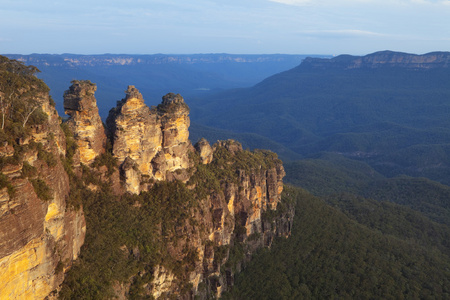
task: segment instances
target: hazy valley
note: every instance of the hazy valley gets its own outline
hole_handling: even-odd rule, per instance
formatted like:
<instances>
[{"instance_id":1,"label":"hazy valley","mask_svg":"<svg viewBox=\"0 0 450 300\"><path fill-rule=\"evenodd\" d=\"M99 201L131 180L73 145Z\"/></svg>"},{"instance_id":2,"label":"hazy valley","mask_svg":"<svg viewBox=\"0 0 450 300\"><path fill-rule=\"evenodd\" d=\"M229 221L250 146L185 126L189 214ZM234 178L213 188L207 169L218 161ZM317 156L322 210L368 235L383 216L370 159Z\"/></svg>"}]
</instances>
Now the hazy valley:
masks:
<instances>
[{"instance_id":1,"label":"hazy valley","mask_svg":"<svg viewBox=\"0 0 450 300\"><path fill-rule=\"evenodd\" d=\"M302 55L101 55L97 56L63 55L7 55L40 69L35 78L35 69L2 57L2 116L7 118L1 131L1 221L0 267L3 271L0 296L43 298L49 294L62 299L122 298L245 299L313 299L336 298L371 299L448 299L450 293L450 52L437 52L421 55L384 51L363 56L309 57ZM60 125L59 117L65 111L70 116ZM31 250L41 254L31 259Z\"/></svg>"}]
</instances>

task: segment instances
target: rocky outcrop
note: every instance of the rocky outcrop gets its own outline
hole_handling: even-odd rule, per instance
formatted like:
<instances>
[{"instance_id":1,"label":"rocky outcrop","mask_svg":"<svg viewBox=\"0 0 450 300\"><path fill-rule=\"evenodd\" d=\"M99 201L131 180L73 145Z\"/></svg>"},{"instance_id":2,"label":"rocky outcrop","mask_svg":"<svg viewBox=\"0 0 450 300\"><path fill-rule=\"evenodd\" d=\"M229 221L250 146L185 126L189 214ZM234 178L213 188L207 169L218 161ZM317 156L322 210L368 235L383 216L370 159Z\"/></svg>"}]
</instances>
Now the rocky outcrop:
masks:
<instances>
[{"instance_id":1,"label":"rocky outcrop","mask_svg":"<svg viewBox=\"0 0 450 300\"><path fill-rule=\"evenodd\" d=\"M249 259L256 249L263 247L270 247L275 236L289 236L292 224L294 211L292 206L283 214L275 214L278 204L282 201L281 196L283 188L282 178L286 175L281 162L272 152L256 152L249 155L249 151L244 151L239 143L231 140L218 142L214 146L214 156L218 156L218 160L212 162L211 168L220 168L217 164L221 157L228 157L224 163L244 161L247 165L243 167L239 163L234 165L237 180L222 182L220 193L211 194L208 198L213 226L209 230L209 239L213 244L212 249L208 249L208 243L204 250L205 256L203 260L204 272L204 279L208 284L207 298L212 296L220 297L221 292L228 290L233 284L234 273L239 270L242 263ZM231 249L239 244L245 249L246 253L236 265L227 261L235 261L237 257L230 257Z\"/></svg>"},{"instance_id":2,"label":"rocky outcrop","mask_svg":"<svg viewBox=\"0 0 450 300\"><path fill-rule=\"evenodd\" d=\"M195 295L201 299L209 299L220 296L222 292L228 290L233 284L235 274L257 249L263 247L270 247L275 236L289 236L292 224L294 211L292 205L283 212L275 212L282 200L281 195L283 189L282 180L285 174L281 161L272 152L254 152L244 151L239 143L230 140L217 142L212 148L214 159L205 165L201 158L201 147L197 147L200 165L187 184L189 188L195 191L201 190L203 175L197 173L206 168L212 172L222 168L225 174L232 174L228 177L215 176L219 184L215 189L209 190L207 195L192 213L197 226L192 226L187 223L183 225L185 238L167 247L172 251L171 255L181 259L184 255L182 250L188 245L193 252L197 254L198 261L186 277L192 287L190 296L180 294L180 279L175 276L173 272L161 266L157 266L153 274L153 279L147 290L156 298L162 299L171 297L188 298ZM202 140L203 147L208 144L207 140Z\"/></svg>"},{"instance_id":3,"label":"rocky outcrop","mask_svg":"<svg viewBox=\"0 0 450 300\"><path fill-rule=\"evenodd\" d=\"M163 103L151 109L145 104L142 96L134 86L129 86L126 92L126 97L118 103L117 107L111 110L107 119L107 125L113 147L112 153L117 158L128 192L137 193L148 188L148 184L156 180L176 179L187 180L186 175L181 171L189 167L188 150L192 147L188 139L189 135L188 129L190 122L188 115L189 109L180 95L170 94L163 96Z\"/></svg>"},{"instance_id":4,"label":"rocky outcrop","mask_svg":"<svg viewBox=\"0 0 450 300\"><path fill-rule=\"evenodd\" d=\"M48 95L42 98L42 110L48 117L42 124L30 126L30 135L18 138L13 145L5 141L0 147L1 173L0 210L0 298L13 299L31 298L42 299L58 288L64 278L64 274L78 256L85 237L86 225L82 208L76 210L67 203L72 195L70 189L75 187L96 193L102 193L110 187L119 197L113 201L124 201L135 209L155 209L162 221L154 221L155 245L145 245L144 249L135 245L119 244L124 257L138 260L141 252L163 245L137 274L133 274L128 281L111 283L119 299L127 297L138 277L148 278L140 287L142 296L149 295L162 299L171 298L188 299L198 296L201 300L216 297L233 285L234 275L259 247L270 247L275 236L289 236L293 216L292 206L276 212L282 203L283 178L285 174L282 163L274 153L264 151L248 152L236 141L221 141L212 146L203 138L194 148L189 141L189 109L180 95L170 93L164 96L160 105L150 108L145 104L142 96L134 86L129 86L125 97L110 112L107 122L108 136L112 149L106 149L106 138L94 99L95 85L87 81L74 81L64 95L66 112L70 115L68 122L78 146L73 161L66 156L66 138L60 127L58 114L49 103ZM162 216L161 204L173 194L181 195L171 207L173 215ZM157 198L148 197L147 203L135 195L118 198L126 192L137 194L153 189L157 196L159 187L163 193ZM113 187L120 180L120 188Z\"/></svg>"},{"instance_id":5,"label":"rocky outcrop","mask_svg":"<svg viewBox=\"0 0 450 300\"><path fill-rule=\"evenodd\" d=\"M213 158L213 150L210 145L206 139L202 138L194 146L196 150L199 154L202 162L203 164L207 164L211 162Z\"/></svg>"},{"instance_id":6,"label":"rocky outcrop","mask_svg":"<svg viewBox=\"0 0 450 300\"><path fill-rule=\"evenodd\" d=\"M86 226L82 210L76 211L67 207L66 199L69 193L69 179L58 157L65 154L65 137L59 126L60 121L55 109L49 103L48 94L40 99L42 111L46 113L47 119L42 124L31 126L29 135L12 148L5 144L2 150L2 157L1 169L2 177L9 182L9 187L0 189L0 299L42 299L58 288L64 278L64 271L68 269L77 257L84 240ZM48 198L41 195L44 186L48 189Z\"/></svg>"},{"instance_id":7,"label":"rocky outcrop","mask_svg":"<svg viewBox=\"0 0 450 300\"><path fill-rule=\"evenodd\" d=\"M87 80L83 81L74 80L69 89L64 92L64 105L65 113L70 116L67 123L74 133L74 138L78 147L80 156L79 159L81 163L88 165L92 163L97 156L105 152L106 138L105 132L98 110L94 94L96 90L96 85Z\"/></svg>"},{"instance_id":8,"label":"rocky outcrop","mask_svg":"<svg viewBox=\"0 0 450 300\"><path fill-rule=\"evenodd\" d=\"M347 69L370 68L370 69L379 68L391 68L395 67L411 69L422 69L445 68L450 67L450 52L433 52L421 55L419 55L389 51L380 51L364 56L340 55L331 59L312 58L310 57L304 60L301 65L302 68L331 69L329 68Z\"/></svg>"}]
</instances>

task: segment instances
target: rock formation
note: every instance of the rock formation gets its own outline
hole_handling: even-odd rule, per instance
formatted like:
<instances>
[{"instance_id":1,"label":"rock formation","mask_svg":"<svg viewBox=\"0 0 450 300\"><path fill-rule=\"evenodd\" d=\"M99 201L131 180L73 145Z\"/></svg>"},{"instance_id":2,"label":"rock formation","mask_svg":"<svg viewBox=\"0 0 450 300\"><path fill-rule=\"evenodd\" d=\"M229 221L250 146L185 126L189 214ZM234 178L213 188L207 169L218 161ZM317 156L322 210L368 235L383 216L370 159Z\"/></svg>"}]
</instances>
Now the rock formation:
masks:
<instances>
[{"instance_id":1,"label":"rock formation","mask_svg":"<svg viewBox=\"0 0 450 300\"><path fill-rule=\"evenodd\" d=\"M8 182L8 187L0 188L0 299L42 299L59 287L64 278L64 271L70 268L73 261L77 258L84 239L86 228L83 210L68 209L66 201L69 193L69 179L59 159L60 155L64 155L66 150L65 136L60 127L60 122L55 108L49 104L48 94L40 96L41 109L47 116L40 125L32 125L28 136L15 142L15 146L11 148L11 142L5 142L0 151L1 162L0 167L2 179ZM40 193L42 187L47 187L48 194L45 201Z\"/></svg>"},{"instance_id":2,"label":"rock formation","mask_svg":"<svg viewBox=\"0 0 450 300\"><path fill-rule=\"evenodd\" d=\"M254 152L243 150L239 143L231 140L218 142L211 147L205 139L200 140L194 148L189 140L189 109L181 96L170 93L164 96L160 105L150 108L145 104L142 96L134 86L129 86L125 97L111 110L107 120L107 136L99 116L94 95L96 86L88 81L74 81L64 96L65 110L70 117L67 123L74 135L73 140L78 147L65 149L73 137L66 137L60 127L58 114L49 103L48 93L42 100L42 110L47 116L45 122L30 127L30 134L13 141L4 141L0 147L0 263L0 298L11 299L28 298L43 299L60 286L67 271L78 256L85 237L86 227L83 210L69 206L68 201L77 195L77 188L99 196L109 185L119 200L135 199L124 204L138 211L144 205L155 206L158 214L167 212L159 210L158 203L146 203L139 197L166 186L165 195L184 193L177 201L182 207L169 207L177 217L172 220L170 214L166 218L170 224L156 223L155 247L163 242L164 247L154 254L158 259L147 262L146 266L127 280L113 283L113 290L120 299L131 295L130 285L144 275L149 280L141 285L140 295L164 299L169 297L187 299L197 296L201 299L216 297L233 285L234 275L259 247L270 246L275 236L289 236L294 211L291 205L281 212L275 213L282 200L284 170L281 162L274 153L262 151ZM127 259L139 260L140 251L151 251L134 245L121 244L119 249ZM66 155L67 149L75 152L73 157ZM107 138L112 147L106 150Z\"/></svg>"},{"instance_id":3,"label":"rock formation","mask_svg":"<svg viewBox=\"0 0 450 300\"><path fill-rule=\"evenodd\" d=\"M188 115L189 109L180 95L169 94L163 97L163 102L155 108L150 109L144 102L143 97L134 86L129 86L124 99L118 102L117 106L111 110L107 119L107 124L110 135L110 139L113 146L112 153L117 158L128 191L136 194L148 187L139 183L146 181L163 180L174 178L181 179L187 179L175 171L189 168L188 149L192 147L188 138L188 129L190 122Z\"/></svg>"},{"instance_id":4,"label":"rock formation","mask_svg":"<svg viewBox=\"0 0 450 300\"><path fill-rule=\"evenodd\" d=\"M283 214L270 217L270 211L274 212L281 201L282 179L285 174L282 164L273 153L267 152L250 153L242 149L241 145L233 140L218 142L211 148L216 159L206 164L206 168L211 171L223 168L226 173L230 171L234 173L231 177L222 178L217 189L210 190L207 196L201 201L199 209L193 213L198 226L194 227L187 224L183 225L183 236L187 237L168 246L173 257L183 257L182 251L187 245L198 254L198 259L192 271L186 275L192 287L192 295L196 295L201 299L208 299L218 297L233 285L234 275L244 262L249 259L257 248L270 246L275 236L288 236L292 225L293 215L292 207ZM184 297L176 291L180 290L179 281L172 271L160 265L155 268L152 282L148 287L148 291L154 298ZM196 180L204 178L195 172L187 183L189 188L195 191L201 184ZM243 247L244 255L238 259L233 252L233 247ZM201 140L202 148L208 144L207 140ZM241 161L249 164L239 167ZM203 282L205 287L198 285ZM205 228L205 233L200 229ZM202 154L198 153L199 159ZM203 165L204 161L199 162Z\"/></svg>"},{"instance_id":5,"label":"rock formation","mask_svg":"<svg viewBox=\"0 0 450 300\"><path fill-rule=\"evenodd\" d=\"M99 115L95 97L96 85L91 83L90 81L81 81L73 80L72 85L64 94L64 105L65 113L70 116L70 117L67 123L74 133L74 137L79 149L80 156L79 159L81 163L88 165L92 163L96 157L105 151L106 137L101 119Z\"/></svg>"},{"instance_id":6,"label":"rock formation","mask_svg":"<svg viewBox=\"0 0 450 300\"><path fill-rule=\"evenodd\" d=\"M207 164L211 162L213 158L213 150L210 145L206 139L202 138L196 143L195 148L198 153L199 153L201 160L203 164Z\"/></svg>"},{"instance_id":7,"label":"rock formation","mask_svg":"<svg viewBox=\"0 0 450 300\"><path fill-rule=\"evenodd\" d=\"M274 236L289 236L294 210L288 209L284 214L270 218L270 211L275 211L280 202L283 186L282 179L285 174L281 161L271 152L262 152L252 153L243 150L239 143L231 140L218 142L213 147L203 138L193 148L189 140L189 109L181 96L170 93L164 96L160 105L150 108L145 104L143 97L134 86L128 86L125 98L118 102L116 107L111 110L107 119L108 136L112 145L112 154L117 160L121 175L121 179L126 191L135 194L149 190L155 182L178 180L184 184L198 196L198 206L185 213L195 221L182 220L179 229L183 238L177 238L166 236L167 251L171 258L181 262L185 260L187 253L197 253L198 259L190 271L181 276L179 270L174 270L164 265L153 266L153 280L145 286L146 293L156 298L187 297L180 292L187 280L192 286L191 295L197 295L201 298L217 297L225 290L233 285L234 267L224 265L230 258L231 249L239 244L246 249L246 256L239 258L239 264L248 259L257 248L270 246ZM213 175L205 183L202 171ZM125 298L128 292L126 287L122 287L120 294ZM198 288L203 281L207 288Z\"/></svg>"},{"instance_id":8,"label":"rock formation","mask_svg":"<svg viewBox=\"0 0 450 300\"><path fill-rule=\"evenodd\" d=\"M410 54L390 51L380 51L364 56L340 55L331 59L313 58L309 57L304 60L301 67L308 67L324 69L327 68L353 69L364 68L369 68L373 69L378 68L391 68L395 67L411 69L422 69L445 68L450 67L450 52L433 52L421 55Z\"/></svg>"}]
</instances>

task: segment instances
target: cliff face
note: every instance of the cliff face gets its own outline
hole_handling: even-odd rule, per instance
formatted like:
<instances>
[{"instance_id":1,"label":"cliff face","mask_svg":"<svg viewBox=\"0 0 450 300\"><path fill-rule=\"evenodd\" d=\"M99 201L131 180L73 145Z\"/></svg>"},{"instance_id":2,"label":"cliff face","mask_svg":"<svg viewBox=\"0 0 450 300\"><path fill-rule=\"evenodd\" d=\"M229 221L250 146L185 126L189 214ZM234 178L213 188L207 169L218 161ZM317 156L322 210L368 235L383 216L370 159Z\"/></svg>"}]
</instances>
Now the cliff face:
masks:
<instances>
[{"instance_id":1,"label":"cliff face","mask_svg":"<svg viewBox=\"0 0 450 300\"><path fill-rule=\"evenodd\" d=\"M170 193L178 194L178 189L187 189L192 198L178 208L173 206L174 212L164 211L167 215L176 214L175 229L168 233L163 230L171 225L160 223L160 239L165 240L161 262L154 265L150 264L145 269L150 269L153 279L143 285L143 294L164 298L170 297L187 298L197 295L201 298L216 297L233 285L233 275L257 248L270 246L275 236L289 236L293 214L292 207L288 205L284 212L276 211L280 204L283 187L282 179L285 174L282 164L273 153L244 151L239 143L230 140L216 143L213 147L203 138L193 147L189 140L189 109L180 95L170 94L164 96L160 105L150 108L145 104L142 96L134 86L129 86L125 97L111 110L107 119L108 136L112 145L111 154L116 160L121 175L120 179L127 192L134 194L157 191L157 182L178 182ZM116 294L122 298L128 298L130 285L116 284ZM141 250L134 249L129 254L137 258ZM185 289L188 282L192 288ZM75 126L74 131L80 131Z\"/></svg>"},{"instance_id":2,"label":"cliff face","mask_svg":"<svg viewBox=\"0 0 450 300\"><path fill-rule=\"evenodd\" d=\"M188 129L190 122L188 115L189 109L180 95L169 94L163 97L163 102L158 107L150 109L144 102L143 97L134 86L129 86L126 92L126 97L118 103L117 107L111 110L107 119L107 123L113 148L112 153L117 158L122 176L125 180L126 190L135 194L148 189L148 185L155 181L165 180L174 178L185 180L187 175L181 171L189 167L188 150L192 147L188 138L189 134Z\"/></svg>"},{"instance_id":3,"label":"cliff face","mask_svg":"<svg viewBox=\"0 0 450 300\"><path fill-rule=\"evenodd\" d=\"M93 162L97 156L105 152L106 141L106 137L101 119L99 115L94 94L96 90L96 86L88 81L73 81L69 89L64 94L64 105L65 113L70 116L70 117L67 123L74 133L74 137L78 146L80 155L79 159L81 163L88 165Z\"/></svg>"},{"instance_id":4,"label":"cliff face","mask_svg":"<svg viewBox=\"0 0 450 300\"><path fill-rule=\"evenodd\" d=\"M42 299L59 287L64 278L64 273L78 256L80 248L84 241L86 226L82 210L68 209L66 202L69 192L69 180L59 158L66 150L65 136L61 130L59 118L54 107L50 105L48 95L43 94L36 96L42 111L47 116L37 125L28 126L29 133L15 141L11 140L3 142L0 154L2 178L8 182L8 186L0 189L0 299Z\"/></svg>"},{"instance_id":5,"label":"cliff face","mask_svg":"<svg viewBox=\"0 0 450 300\"><path fill-rule=\"evenodd\" d=\"M301 66L304 67L326 69L332 68L347 69L370 68L390 68L395 67L411 69L421 69L446 68L450 67L450 52L433 52L421 55L412 54L388 51L382 51L364 56L359 56L341 55L331 59L310 58L306 58L303 62Z\"/></svg>"},{"instance_id":6,"label":"cliff face","mask_svg":"<svg viewBox=\"0 0 450 300\"><path fill-rule=\"evenodd\" d=\"M152 283L147 286L148 292L156 298L164 299L170 297L189 298L196 294L201 300L219 296L233 285L234 275L258 248L270 246L275 236L289 236L294 213L291 206L287 205L285 210L276 212L282 203L281 195L283 188L282 179L285 175L282 164L273 153L265 152L251 153L243 150L239 143L231 140L216 143L212 148L213 159L207 165L202 160L201 151L197 152L198 164L187 184L188 188L194 191L201 200L198 208L189 212L197 223L196 227L183 224L183 238L170 243L168 247L172 251L171 255L181 261L187 258L183 250L187 246L191 250L187 253L197 253L198 259L185 277L192 286L192 290L187 294L180 293L179 275L161 265L155 266ZM201 196L204 189L206 174L214 174L206 185L208 194ZM202 149L208 144L206 140L201 140L202 148L196 145L196 149ZM211 181L216 183L216 187L211 187Z\"/></svg>"},{"instance_id":7,"label":"cliff face","mask_svg":"<svg viewBox=\"0 0 450 300\"><path fill-rule=\"evenodd\" d=\"M222 163L230 165L235 174L231 179L221 180L220 190L212 193L206 200L210 209L210 221L213 225L209 229L208 241L213 242L210 244L206 243L202 264L204 268L203 275L204 281L208 283L207 291L202 295L220 297L221 293L229 289L233 284L234 273L239 270L244 262L249 259L255 250L262 247L270 247L275 236L289 236L294 213L291 206L284 212L275 212L282 200L281 195L283 188L282 180L285 174L282 164L273 153L265 152L258 152L251 154L243 150L239 143L230 140L216 143L213 147L213 156L216 156L208 167L212 169L223 168ZM235 249L240 247L243 249L245 254L240 257L236 253ZM193 281L194 289L197 287ZM201 296L202 291L198 291ZM272 213L277 216L270 215Z\"/></svg>"},{"instance_id":8,"label":"cliff face","mask_svg":"<svg viewBox=\"0 0 450 300\"><path fill-rule=\"evenodd\" d=\"M38 114L30 116L30 122L16 138L9 138L1 132L0 167L0 297L10 299L43 299L55 290L75 298L72 288L59 288L85 240L86 222L82 204L90 224L104 228L86 228L93 233L87 235L88 247L98 247L95 233L100 232L105 240L120 243L105 251L114 253L114 260L107 259L101 267L84 275L115 269L117 261L124 273L109 282L116 297L143 296L188 299L198 296L202 299L217 297L232 285L234 275L259 247L270 246L274 236L289 236L293 214L292 207L282 201L282 179L285 174L281 161L271 152L250 152L242 149L240 144L232 140L219 142L212 146L203 138L193 147L189 139L189 109L180 95L166 94L159 106L148 108L136 87L129 86L123 99L110 111L106 127L107 135L99 117L94 94L96 86L88 81L73 81L71 87L64 93L65 109L70 117L62 130L59 117L50 102L48 92L32 96L39 104ZM123 223L114 223L123 214L126 226L134 226L128 235ZM21 123L8 123L5 127L14 132ZM78 270L90 264L81 262L71 269ZM149 238L140 236L143 226L149 226L145 229ZM104 224L105 218L110 218L111 224ZM116 208L110 211L103 211L105 207ZM107 149L107 137L112 147ZM86 284L87 278L77 284Z\"/></svg>"}]
</instances>

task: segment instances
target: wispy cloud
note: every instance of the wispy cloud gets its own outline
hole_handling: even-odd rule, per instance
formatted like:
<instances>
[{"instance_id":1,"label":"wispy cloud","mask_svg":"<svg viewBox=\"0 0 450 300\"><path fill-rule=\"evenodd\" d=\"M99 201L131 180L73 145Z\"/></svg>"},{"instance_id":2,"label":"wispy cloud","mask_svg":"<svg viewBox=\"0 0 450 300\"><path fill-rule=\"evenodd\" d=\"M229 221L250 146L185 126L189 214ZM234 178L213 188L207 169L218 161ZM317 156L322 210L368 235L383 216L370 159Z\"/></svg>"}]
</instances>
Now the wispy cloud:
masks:
<instances>
[{"instance_id":1,"label":"wispy cloud","mask_svg":"<svg viewBox=\"0 0 450 300\"><path fill-rule=\"evenodd\" d=\"M385 34L375 32L362 30L354 29L343 29L341 30L324 30L321 32L336 34L341 35L345 35L364 36L388 36Z\"/></svg>"},{"instance_id":2,"label":"wispy cloud","mask_svg":"<svg viewBox=\"0 0 450 300\"><path fill-rule=\"evenodd\" d=\"M309 4L315 2L312 0L270 0L268 1L279 3L288 5L301 6Z\"/></svg>"},{"instance_id":3,"label":"wispy cloud","mask_svg":"<svg viewBox=\"0 0 450 300\"><path fill-rule=\"evenodd\" d=\"M450 0L344 0L340 1L330 0L268 0L268 1L287 5L298 6L305 6L309 5L322 6L338 6L360 4L373 4L394 5L398 4L405 5L411 4L422 5L450 5Z\"/></svg>"},{"instance_id":4,"label":"wispy cloud","mask_svg":"<svg viewBox=\"0 0 450 300\"><path fill-rule=\"evenodd\" d=\"M299 34L311 36L322 37L334 37L338 38L347 37L388 37L389 35L381 33L375 32L356 29L341 29L337 30L314 30L300 31Z\"/></svg>"}]
</instances>

